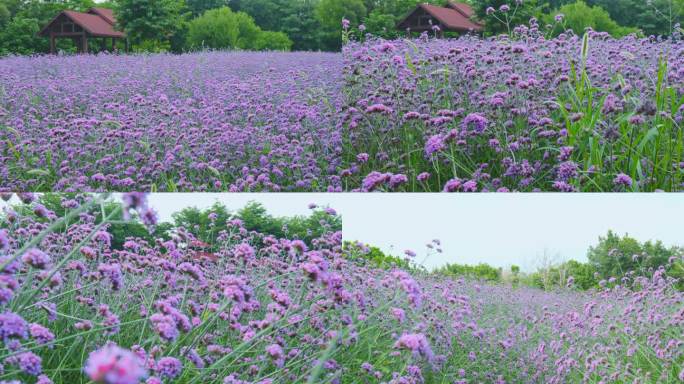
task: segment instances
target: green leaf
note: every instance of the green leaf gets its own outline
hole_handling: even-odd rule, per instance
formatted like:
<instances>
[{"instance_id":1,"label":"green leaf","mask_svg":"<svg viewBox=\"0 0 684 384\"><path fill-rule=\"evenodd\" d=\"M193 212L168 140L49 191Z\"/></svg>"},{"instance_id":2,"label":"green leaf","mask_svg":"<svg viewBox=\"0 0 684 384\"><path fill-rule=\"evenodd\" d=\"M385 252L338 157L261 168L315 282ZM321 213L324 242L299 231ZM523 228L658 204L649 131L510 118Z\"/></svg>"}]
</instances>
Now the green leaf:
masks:
<instances>
[{"instance_id":1,"label":"green leaf","mask_svg":"<svg viewBox=\"0 0 684 384\"><path fill-rule=\"evenodd\" d=\"M50 175L50 172L46 170L42 169L34 169L27 171L28 176L29 175L36 176L46 176Z\"/></svg>"}]
</instances>

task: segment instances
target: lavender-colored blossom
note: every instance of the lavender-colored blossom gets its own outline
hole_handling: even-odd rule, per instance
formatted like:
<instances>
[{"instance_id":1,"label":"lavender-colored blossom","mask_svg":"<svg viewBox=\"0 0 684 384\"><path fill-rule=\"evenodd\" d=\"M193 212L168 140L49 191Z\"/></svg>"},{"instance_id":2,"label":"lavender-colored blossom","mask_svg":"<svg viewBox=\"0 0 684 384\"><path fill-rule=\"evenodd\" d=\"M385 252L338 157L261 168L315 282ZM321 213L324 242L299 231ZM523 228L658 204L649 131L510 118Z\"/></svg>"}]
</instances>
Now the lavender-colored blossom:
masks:
<instances>
[{"instance_id":1,"label":"lavender-colored blossom","mask_svg":"<svg viewBox=\"0 0 684 384\"><path fill-rule=\"evenodd\" d=\"M26 264L38 269L44 269L48 267L51 263L51 259L49 255L42 251L36 248L31 248L22 255L21 260Z\"/></svg>"},{"instance_id":2,"label":"lavender-colored blossom","mask_svg":"<svg viewBox=\"0 0 684 384\"><path fill-rule=\"evenodd\" d=\"M108 344L100 349L91 352L84 367L84 371L92 381L107 384L137 384L147 376L147 372L143 365L143 361L135 354L129 350L121 348L113 344Z\"/></svg>"},{"instance_id":3,"label":"lavender-colored blossom","mask_svg":"<svg viewBox=\"0 0 684 384\"><path fill-rule=\"evenodd\" d=\"M157 362L155 367L155 371L159 376L170 379L174 379L182 373L183 367L181 361L176 358L167 356L162 358Z\"/></svg>"}]
</instances>

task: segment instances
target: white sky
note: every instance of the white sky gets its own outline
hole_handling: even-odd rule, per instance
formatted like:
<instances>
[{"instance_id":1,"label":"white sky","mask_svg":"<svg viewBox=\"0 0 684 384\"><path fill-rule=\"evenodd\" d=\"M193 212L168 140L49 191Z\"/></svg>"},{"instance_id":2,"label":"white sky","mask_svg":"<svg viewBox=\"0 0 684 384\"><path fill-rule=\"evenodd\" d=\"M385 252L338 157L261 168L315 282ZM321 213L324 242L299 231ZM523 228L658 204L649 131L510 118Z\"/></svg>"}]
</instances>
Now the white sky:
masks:
<instances>
[{"instance_id":1,"label":"white sky","mask_svg":"<svg viewBox=\"0 0 684 384\"><path fill-rule=\"evenodd\" d=\"M483 262L499 267L518 265L525 271L534 270L539 264L541 256L545 251L558 261L573 260L586 261L586 249L610 229L622 234L627 233L640 240L660 239L667 245L684 245L684 194L331 194L327 193L313 194L274 193L268 194L159 194L149 195L149 204L157 210L161 220L169 222L172 213L189 206L205 208L210 206L218 200L234 212L251 200L261 202L272 215L280 216L309 214L308 204L312 202L333 208L342 215L345 240L357 240L377 246L385 251L400 255L406 248L418 252L417 262L426 257L425 244L436 238L441 240L444 254L431 254L424 264L430 268L453 262L472 264Z\"/></svg>"},{"instance_id":2,"label":"white sky","mask_svg":"<svg viewBox=\"0 0 684 384\"><path fill-rule=\"evenodd\" d=\"M610 229L622 234L627 233L640 240L659 239L668 245L684 244L682 221L684 217L684 194L416 194L154 194L149 197L150 205L157 209L162 220L170 220L171 213L185 206L207 207L219 200L232 210L237 210L251 200L259 201L274 215L307 214L309 202L332 206L342 215L345 240L359 240L401 255L406 248L418 252L417 262L426 257L425 244L435 238L441 239L444 253L430 255L424 264L430 268L453 262L473 264L483 262L496 266L506 267L515 264L527 271L534 270L538 265L541 255L545 252L560 261L569 259L586 260L586 249Z\"/></svg>"}]
</instances>

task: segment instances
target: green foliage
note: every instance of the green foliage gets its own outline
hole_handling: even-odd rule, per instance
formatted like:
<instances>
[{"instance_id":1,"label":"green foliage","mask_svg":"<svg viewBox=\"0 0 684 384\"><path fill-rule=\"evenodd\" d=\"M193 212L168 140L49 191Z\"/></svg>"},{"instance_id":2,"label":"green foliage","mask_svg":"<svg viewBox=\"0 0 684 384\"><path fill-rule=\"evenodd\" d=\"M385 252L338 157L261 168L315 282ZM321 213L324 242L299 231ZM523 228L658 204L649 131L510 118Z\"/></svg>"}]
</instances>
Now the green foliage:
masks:
<instances>
[{"instance_id":1,"label":"green foliage","mask_svg":"<svg viewBox=\"0 0 684 384\"><path fill-rule=\"evenodd\" d=\"M239 29L238 25L235 21L235 14L227 7L210 10L189 22L187 41L188 46L192 48L201 48L205 47L218 49L236 47L239 34Z\"/></svg>"},{"instance_id":2,"label":"green foliage","mask_svg":"<svg viewBox=\"0 0 684 384\"><path fill-rule=\"evenodd\" d=\"M670 35L673 31L675 23L681 23L684 18L684 0L652 0L648 1L642 0L588 0L588 4L599 6L605 9L610 15L610 17L620 25L634 27L642 30L648 35L652 34L659 35Z\"/></svg>"},{"instance_id":3,"label":"green foliage","mask_svg":"<svg viewBox=\"0 0 684 384\"><path fill-rule=\"evenodd\" d=\"M542 269L523 277L523 284L541 289L549 290L568 287L582 290L586 290L598 287L598 281L595 275L597 270L589 263L584 263L572 260L560 264Z\"/></svg>"},{"instance_id":4,"label":"green foliage","mask_svg":"<svg viewBox=\"0 0 684 384\"><path fill-rule=\"evenodd\" d=\"M174 227L183 227L192 233L200 240L213 245L215 238L221 230L227 230L226 222L232 218L232 216L225 206L219 203L216 203L207 209L201 210L195 207L189 207L177 212L172 215Z\"/></svg>"},{"instance_id":5,"label":"green foliage","mask_svg":"<svg viewBox=\"0 0 684 384\"><path fill-rule=\"evenodd\" d=\"M322 42L323 36L319 22L314 13L316 0L294 0L290 2L288 7L283 10L284 12L281 19L282 24L279 30L287 34L289 38L293 41L293 49L299 51L308 50L321 50L325 49Z\"/></svg>"},{"instance_id":6,"label":"green foliage","mask_svg":"<svg viewBox=\"0 0 684 384\"><path fill-rule=\"evenodd\" d=\"M192 16L198 16L202 14L206 11L223 7L228 6L228 3L230 3L230 0L185 0L185 6Z\"/></svg>"},{"instance_id":7,"label":"green foliage","mask_svg":"<svg viewBox=\"0 0 684 384\"><path fill-rule=\"evenodd\" d=\"M132 217L130 220L124 221L123 216L120 212L119 214L111 217L111 221L106 228L108 232L112 235L111 242L112 249L123 249L124 242L129 238L141 238L153 244L155 238L161 238L168 239L168 230L173 226L169 223L161 223L155 227L153 232L150 232L147 227L143 225L137 217ZM74 199L78 200L79 196L74 193L47 193L39 195L38 202L58 217L65 217L69 210L63 207L63 201ZM104 202L102 209L97 205L88 210L88 213L93 216L95 224L101 224L104 218L109 216L121 208L122 203L118 200L108 200ZM35 218L36 214L25 205L21 204L12 208L22 216L31 216ZM66 222L55 230L59 231L63 231L72 223ZM36 219L39 221L47 222L47 219Z\"/></svg>"},{"instance_id":8,"label":"green foliage","mask_svg":"<svg viewBox=\"0 0 684 384\"><path fill-rule=\"evenodd\" d=\"M515 2L508 0L472 0L472 5L477 19L483 21L486 35L495 35L503 33L510 33L515 26L523 24L527 24L532 17L537 17L540 13L540 9L537 0L524 0L521 5L516 5ZM500 10L503 5L509 6L510 10L504 13ZM491 7L497 11L488 15L486 10Z\"/></svg>"},{"instance_id":9,"label":"green foliage","mask_svg":"<svg viewBox=\"0 0 684 384\"><path fill-rule=\"evenodd\" d=\"M473 266L472 265L458 264L448 264L436 270L436 273L448 276L466 277L491 282L502 282L502 272L500 268L496 268L484 263Z\"/></svg>"},{"instance_id":10,"label":"green foliage","mask_svg":"<svg viewBox=\"0 0 684 384\"><path fill-rule=\"evenodd\" d=\"M281 32L267 31L263 31L258 35L254 46L255 50L266 50L285 51L289 51L292 47L293 43L288 37L285 33Z\"/></svg>"},{"instance_id":11,"label":"green foliage","mask_svg":"<svg viewBox=\"0 0 684 384\"><path fill-rule=\"evenodd\" d=\"M596 31L606 32L618 38L638 31L634 28L622 27L612 20L608 12L599 6L590 7L584 1L577 1L576 3L565 5L551 14L544 16L544 21L550 25L554 25L554 35L558 35L564 31L570 29L574 31L577 35L582 35L587 28L591 28ZM554 16L562 13L564 17L562 23L554 24Z\"/></svg>"},{"instance_id":12,"label":"green foliage","mask_svg":"<svg viewBox=\"0 0 684 384\"><path fill-rule=\"evenodd\" d=\"M282 238L297 239L303 240L308 244L315 238L330 230L335 231L340 231L342 227L342 219L338 216L332 216L321 210L315 210L308 216L274 217L268 213L261 203L251 202L233 214L223 204L215 203L212 207L201 210L194 207L186 208L173 214L174 225L177 227L181 226L187 229L202 241L212 244L219 232L228 229L227 221L234 218L242 220L245 229ZM215 215L214 220L210 218Z\"/></svg>"},{"instance_id":13,"label":"green foliage","mask_svg":"<svg viewBox=\"0 0 684 384\"><path fill-rule=\"evenodd\" d=\"M183 18L181 14L184 4L182 0L116 0L116 11L117 21L122 29L127 33L128 37L133 43L142 46L149 46L158 49L164 49L167 43L170 48L170 40L181 26ZM149 41L157 41L160 43L152 43Z\"/></svg>"},{"instance_id":14,"label":"green foliage","mask_svg":"<svg viewBox=\"0 0 684 384\"><path fill-rule=\"evenodd\" d=\"M0 4L0 28L4 28L10 21L11 20L11 16L10 12L5 4L1 3Z\"/></svg>"},{"instance_id":15,"label":"green foliage","mask_svg":"<svg viewBox=\"0 0 684 384\"><path fill-rule=\"evenodd\" d=\"M243 12L249 14L254 20L257 25L262 28L268 30L278 30L281 23L280 19L282 15L282 11L287 8L292 1L284 0L234 0L230 2L230 6L233 10Z\"/></svg>"},{"instance_id":16,"label":"green foliage","mask_svg":"<svg viewBox=\"0 0 684 384\"><path fill-rule=\"evenodd\" d=\"M595 276L596 270L590 263L582 263L571 259L562 266L566 271L568 277L572 277L574 281L573 285L579 289L586 290L597 286L598 282ZM560 283L567 283L567 279L565 282Z\"/></svg>"},{"instance_id":17,"label":"green foliage","mask_svg":"<svg viewBox=\"0 0 684 384\"><path fill-rule=\"evenodd\" d=\"M343 18L349 20L352 25L359 25L366 15L367 10L362 0L320 0L315 10L316 16L324 33L323 38L323 46L332 50L339 50L342 44L341 35L342 28L341 23Z\"/></svg>"},{"instance_id":18,"label":"green foliage","mask_svg":"<svg viewBox=\"0 0 684 384\"><path fill-rule=\"evenodd\" d=\"M369 265L375 268L388 269L400 268L406 270L411 270L415 268L415 266L405 259L395 256L387 254L377 247L363 244L359 242L344 241L343 247L346 257L363 265Z\"/></svg>"},{"instance_id":19,"label":"green foliage","mask_svg":"<svg viewBox=\"0 0 684 384\"><path fill-rule=\"evenodd\" d=\"M266 209L259 203L251 202L237 212L236 217L243 221L244 227L249 230L284 238L304 240L307 244L311 244L311 240L320 236L324 233L330 231L341 231L342 227L342 220L340 216L332 216L326 213L322 210L314 210L310 216L275 217L267 213Z\"/></svg>"},{"instance_id":20,"label":"green foliage","mask_svg":"<svg viewBox=\"0 0 684 384\"><path fill-rule=\"evenodd\" d=\"M675 246L669 248L663 245L661 241L649 241L642 243L626 234L621 237L610 230L605 237L599 237L598 245L590 247L587 255L590 262L603 278L623 276L628 271L634 271L648 276L654 270L661 266L666 266L670 257L677 256L682 253L682 249Z\"/></svg>"},{"instance_id":21,"label":"green foliage","mask_svg":"<svg viewBox=\"0 0 684 384\"><path fill-rule=\"evenodd\" d=\"M202 48L222 49L233 48L256 50L288 50L293 44L285 34L276 32L266 32L261 30L250 16L242 12L234 12L227 7L207 11L203 14L189 22L187 41L188 47L193 49Z\"/></svg>"},{"instance_id":22,"label":"green foliage","mask_svg":"<svg viewBox=\"0 0 684 384\"><path fill-rule=\"evenodd\" d=\"M9 22L0 32L0 55L14 54L27 55L43 50L45 44L44 39L36 35L39 31L39 22L35 19L29 19L17 17Z\"/></svg>"},{"instance_id":23,"label":"green foliage","mask_svg":"<svg viewBox=\"0 0 684 384\"><path fill-rule=\"evenodd\" d=\"M396 17L390 14L383 13L379 10L373 10L365 20L364 24L366 27L366 33L368 33L388 39L396 38L402 33L396 29Z\"/></svg>"}]
</instances>

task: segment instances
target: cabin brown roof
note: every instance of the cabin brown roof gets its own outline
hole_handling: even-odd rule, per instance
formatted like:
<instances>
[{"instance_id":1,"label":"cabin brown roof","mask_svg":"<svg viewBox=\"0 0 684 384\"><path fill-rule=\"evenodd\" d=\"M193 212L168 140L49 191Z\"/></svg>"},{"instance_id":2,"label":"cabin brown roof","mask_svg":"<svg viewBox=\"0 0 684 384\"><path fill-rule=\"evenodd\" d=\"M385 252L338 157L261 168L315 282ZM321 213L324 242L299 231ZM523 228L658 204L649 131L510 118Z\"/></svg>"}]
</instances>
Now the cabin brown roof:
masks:
<instances>
[{"instance_id":1,"label":"cabin brown roof","mask_svg":"<svg viewBox=\"0 0 684 384\"><path fill-rule=\"evenodd\" d=\"M401 27L408 20L412 17L417 10L422 9L443 25L444 29L456 31L482 31L483 26L469 19L474 15L474 11L470 6L466 4L449 1L446 8L429 4L419 4L417 8L397 25Z\"/></svg>"},{"instance_id":2,"label":"cabin brown roof","mask_svg":"<svg viewBox=\"0 0 684 384\"><path fill-rule=\"evenodd\" d=\"M87 13L65 10L59 14L39 32L39 35L48 36L51 25L61 16L64 15L74 23L78 25L91 35L97 37L114 37L121 38L125 37L125 33L114 30L114 25L116 24L116 20L112 11L107 9L99 8L91 8Z\"/></svg>"},{"instance_id":3,"label":"cabin brown roof","mask_svg":"<svg viewBox=\"0 0 684 384\"><path fill-rule=\"evenodd\" d=\"M114 26L116 23L116 19L114 15L114 13L112 9L105 8L101 8L93 7L87 12L92 13L98 15L107 21L109 24Z\"/></svg>"},{"instance_id":4,"label":"cabin brown roof","mask_svg":"<svg viewBox=\"0 0 684 384\"><path fill-rule=\"evenodd\" d=\"M470 19L475 13L471 6L469 4L461 3L457 3L453 1L449 0L448 3L448 8L451 8L456 10L462 14L466 17Z\"/></svg>"}]
</instances>

